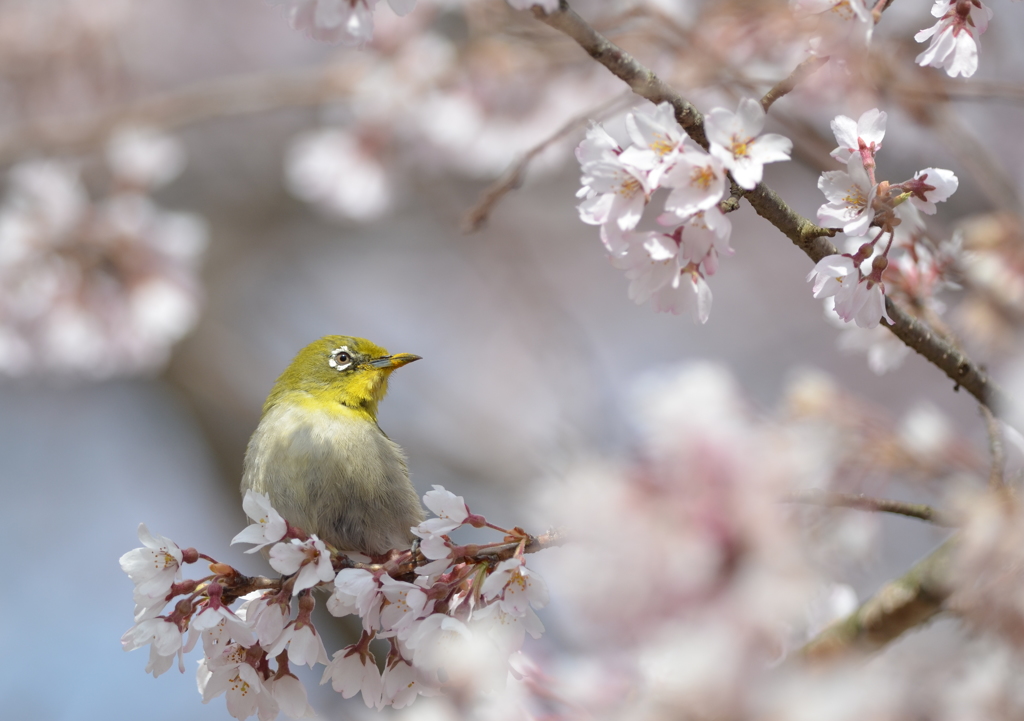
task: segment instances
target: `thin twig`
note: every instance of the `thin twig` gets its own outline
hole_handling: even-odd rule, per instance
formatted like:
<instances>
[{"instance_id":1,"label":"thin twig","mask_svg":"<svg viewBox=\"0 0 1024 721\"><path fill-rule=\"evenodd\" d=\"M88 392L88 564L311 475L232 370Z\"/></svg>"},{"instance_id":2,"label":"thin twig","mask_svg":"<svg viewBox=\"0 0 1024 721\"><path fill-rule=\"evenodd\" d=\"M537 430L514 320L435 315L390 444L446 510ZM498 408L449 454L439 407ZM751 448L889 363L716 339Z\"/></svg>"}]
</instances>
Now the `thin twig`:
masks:
<instances>
[{"instance_id":1,"label":"thin twig","mask_svg":"<svg viewBox=\"0 0 1024 721\"><path fill-rule=\"evenodd\" d=\"M816 72L829 61L829 56L811 56L800 63L788 77L778 83L763 96L760 102L766 113L775 101L792 91L797 84Z\"/></svg>"},{"instance_id":2,"label":"thin twig","mask_svg":"<svg viewBox=\"0 0 1024 721\"><path fill-rule=\"evenodd\" d=\"M601 35L569 7L566 0L561 0L559 9L548 15L534 7L534 15L541 21L571 37L589 54L643 97L655 103L668 102L674 108L677 120L691 137L704 148L708 147L701 114L694 106L633 57ZM935 365L954 381L956 388L963 387L982 403L997 412L1009 406L1008 397L979 366L924 324L899 307L886 297L886 310L893 323L883 322L896 336ZM828 238L835 235L837 230L822 228L795 212L770 188L760 182L754 189L743 194L755 211L782 232L815 262L838 252Z\"/></svg>"},{"instance_id":3,"label":"thin twig","mask_svg":"<svg viewBox=\"0 0 1024 721\"><path fill-rule=\"evenodd\" d=\"M480 230L486 221L494 207L506 194L520 186L527 167L534 158L553 144L593 119L598 119L603 115L625 105L632 97L633 93L628 91L570 120L554 133L527 151L518 159L495 181L482 192L478 201L465 215L462 224L464 233L472 233Z\"/></svg>"},{"instance_id":4,"label":"thin twig","mask_svg":"<svg viewBox=\"0 0 1024 721\"><path fill-rule=\"evenodd\" d=\"M154 95L84 117L63 116L36 120L0 130L0 163L8 163L30 154L84 151L102 143L120 125L145 124L164 129L172 129L205 120L264 112L278 108L317 105L334 100L347 93L350 80L335 68L324 69L229 76Z\"/></svg>"},{"instance_id":5,"label":"thin twig","mask_svg":"<svg viewBox=\"0 0 1024 721\"><path fill-rule=\"evenodd\" d=\"M979 409L984 419L989 442L991 461L991 466L989 478L989 484L990 488L997 490L1005 487L1005 480L1004 476L1006 459L1000 422L986 406L981 405Z\"/></svg>"},{"instance_id":6,"label":"thin twig","mask_svg":"<svg viewBox=\"0 0 1024 721\"><path fill-rule=\"evenodd\" d=\"M787 496L786 502L833 507L840 507L873 512L881 512L895 514L919 519L941 526L950 526L955 525L940 512L925 504L914 504L896 500L875 498L861 494L851 494L823 491L811 491Z\"/></svg>"}]
</instances>

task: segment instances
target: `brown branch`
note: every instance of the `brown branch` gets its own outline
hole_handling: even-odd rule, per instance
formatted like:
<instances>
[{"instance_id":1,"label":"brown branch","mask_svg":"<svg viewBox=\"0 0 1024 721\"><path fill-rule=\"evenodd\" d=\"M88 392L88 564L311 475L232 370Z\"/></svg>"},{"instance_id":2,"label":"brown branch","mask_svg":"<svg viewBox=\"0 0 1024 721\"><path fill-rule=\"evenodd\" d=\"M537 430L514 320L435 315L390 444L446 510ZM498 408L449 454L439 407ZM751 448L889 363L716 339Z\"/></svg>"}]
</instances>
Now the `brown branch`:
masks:
<instances>
[{"instance_id":1,"label":"brown branch","mask_svg":"<svg viewBox=\"0 0 1024 721\"><path fill-rule=\"evenodd\" d=\"M264 112L283 107L296 107L322 104L347 93L349 80L334 68L278 73L231 76L198 83L172 91L161 93L87 116L71 117L64 116L40 119L0 130L0 163L9 163L31 154L84 151L104 142L111 132L120 125L145 124L164 129L172 129L205 120Z\"/></svg>"},{"instance_id":2,"label":"brown branch","mask_svg":"<svg viewBox=\"0 0 1024 721\"><path fill-rule=\"evenodd\" d=\"M495 181L482 192L478 201L464 216L462 226L464 234L480 231L494 207L506 194L520 186L529 163L538 155L553 144L592 119L599 119L601 115L612 111L625 104L632 96L632 91L612 99L572 119L543 141L527 151L516 161Z\"/></svg>"},{"instance_id":3,"label":"brown branch","mask_svg":"<svg viewBox=\"0 0 1024 721\"><path fill-rule=\"evenodd\" d=\"M703 117L695 107L634 58L599 33L568 7L566 0L561 0L560 8L549 15L534 7L535 17L572 38L590 55L627 84L639 95L655 103L669 102L675 110L677 119L689 135L704 148L708 147L703 125ZM923 323L909 314L886 297L886 309L894 323L882 323L905 343L935 365L954 381L956 388L963 387L982 403L996 412L1009 407L1008 398L980 367ZM828 240L837 230L820 227L792 210L776 193L760 182L752 191L744 192L744 196L758 214L782 232L815 262L828 255L837 253L835 246Z\"/></svg>"},{"instance_id":4,"label":"brown branch","mask_svg":"<svg viewBox=\"0 0 1024 721\"><path fill-rule=\"evenodd\" d=\"M565 0L561 0L559 9L547 15L541 8L533 7L533 13L538 19L572 38L593 58L622 80L637 94L657 104L667 102L672 105L678 121L694 141L707 150L708 145L703 128L703 117L696 107L683 98L655 74L640 63L628 53L604 37L570 8Z\"/></svg>"},{"instance_id":5,"label":"brown branch","mask_svg":"<svg viewBox=\"0 0 1024 721\"><path fill-rule=\"evenodd\" d=\"M866 496L862 494L851 494L822 491L811 491L788 496L785 500L792 503L807 504L829 507L840 507L866 511L890 513L919 519L943 526L955 525L941 513L927 505L910 503L888 499L883 499Z\"/></svg>"},{"instance_id":6,"label":"brown branch","mask_svg":"<svg viewBox=\"0 0 1024 721\"><path fill-rule=\"evenodd\" d=\"M849 651L870 652L877 651L907 631L925 623L942 611L950 592L946 580L955 542L951 539L913 567L904 575L889 582L848 617L829 626L801 650L800 658L815 661L831 659Z\"/></svg>"},{"instance_id":7,"label":"brown branch","mask_svg":"<svg viewBox=\"0 0 1024 721\"><path fill-rule=\"evenodd\" d=\"M286 579L261 576L249 577L236 573L222 581L225 588L224 594L225 598L237 598L256 590L280 590ZM453 563L499 562L515 556L522 542L511 541L505 543L483 546L469 546L463 547L467 552L454 559ZM347 556L340 556L343 560L342 568L359 568L372 571L387 570L392 577L401 577L413 573L418 565L423 565L414 559L389 568L387 563L363 563L347 560ZM523 553L535 553L546 549L563 545L569 540L565 530L554 529L538 536L529 536L523 549ZM335 569L339 567L335 558ZM427 560L420 555L422 562Z\"/></svg>"},{"instance_id":8,"label":"brown branch","mask_svg":"<svg viewBox=\"0 0 1024 721\"><path fill-rule=\"evenodd\" d=\"M828 62L829 57L811 56L800 63L788 77L781 81L768 91L761 99L761 104L766 113L774 102L795 89L797 84L816 72Z\"/></svg>"}]
</instances>

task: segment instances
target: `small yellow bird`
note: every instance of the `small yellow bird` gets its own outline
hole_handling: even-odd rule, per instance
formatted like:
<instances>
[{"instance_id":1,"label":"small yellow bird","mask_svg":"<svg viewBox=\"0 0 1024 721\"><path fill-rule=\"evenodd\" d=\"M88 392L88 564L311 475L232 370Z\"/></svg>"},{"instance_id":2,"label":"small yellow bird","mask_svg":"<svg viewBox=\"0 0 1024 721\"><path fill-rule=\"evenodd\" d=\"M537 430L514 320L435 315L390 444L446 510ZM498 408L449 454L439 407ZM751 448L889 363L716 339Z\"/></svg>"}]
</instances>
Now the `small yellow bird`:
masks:
<instances>
[{"instance_id":1,"label":"small yellow bird","mask_svg":"<svg viewBox=\"0 0 1024 721\"><path fill-rule=\"evenodd\" d=\"M279 377L264 404L261 420L247 446L241 488L243 496L247 488L268 495L272 506L292 525L314 534L338 549L379 556L394 548L408 547L413 537L409 529L423 521L424 513L419 498L409 478L405 456L400 446L387 437L377 424L377 407L387 390L388 377L396 369L421 358L407 353L389 355L387 351L365 339L345 336L327 336L306 346Z\"/></svg>"}]
</instances>

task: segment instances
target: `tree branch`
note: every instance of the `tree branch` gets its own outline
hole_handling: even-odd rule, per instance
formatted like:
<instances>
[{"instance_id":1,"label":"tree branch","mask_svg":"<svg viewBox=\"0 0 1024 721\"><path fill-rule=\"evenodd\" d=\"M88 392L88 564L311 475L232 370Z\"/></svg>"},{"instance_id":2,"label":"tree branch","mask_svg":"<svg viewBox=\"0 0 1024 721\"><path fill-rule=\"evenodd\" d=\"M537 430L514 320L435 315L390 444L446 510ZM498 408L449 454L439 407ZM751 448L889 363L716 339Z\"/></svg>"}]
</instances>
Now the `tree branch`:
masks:
<instances>
[{"instance_id":1,"label":"tree branch","mask_svg":"<svg viewBox=\"0 0 1024 721\"><path fill-rule=\"evenodd\" d=\"M674 108L678 121L694 141L706 149L708 145L703 126L703 117L695 107L634 58L599 33L569 7L566 0L561 0L559 9L547 15L539 7L532 10L539 20L571 37L590 55L627 84L639 95L655 103L668 102ZM886 297L886 309L894 323L883 322L895 335L945 373L956 384L955 388L963 387L982 403L997 413L1009 406L1008 397L980 367L923 323L909 314ZM816 262L825 256L838 253L835 247L828 239L837 231L820 227L792 210L776 193L760 182L752 191L744 192L744 196L759 215L766 219Z\"/></svg>"},{"instance_id":2,"label":"tree branch","mask_svg":"<svg viewBox=\"0 0 1024 721\"><path fill-rule=\"evenodd\" d=\"M943 610L943 604L950 594L945 580L948 576L948 568L955 545L951 538L901 577L886 584L851 615L829 626L801 650L800 657L814 661L827 660L849 651L872 652L880 649L910 629L924 624Z\"/></svg>"},{"instance_id":3,"label":"tree branch","mask_svg":"<svg viewBox=\"0 0 1024 721\"><path fill-rule=\"evenodd\" d=\"M789 77L781 81L768 91L761 99L761 104L766 113L774 102L793 90L798 83L816 72L828 62L829 57L811 56L799 64L794 70Z\"/></svg>"},{"instance_id":4,"label":"tree branch","mask_svg":"<svg viewBox=\"0 0 1024 721\"><path fill-rule=\"evenodd\" d=\"M224 596L230 598L237 598L257 590L280 590L286 578L273 578L262 576L245 577L244 575L236 573L220 580L225 587ZM462 547L468 552L453 560L454 563L499 562L514 556L522 544L521 540L485 546L470 546ZM569 540L565 530L554 529L538 536L529 536L523 548L523 553L535 553L546 549L563 545ZM414 573L419 564L413 559L390 569L390 576L399 577ZM373 571L383 570L389 564L373 563L362 563L348 561L342 567L367 569ZM415 554L425 561L421 554ZM334 568L338 568L336 559Z\"/></svg>"},{"instance_id":5,"label":"tree branch","mask_svg":"<svg viewBox=\"0 0 1024 721\"><path fill-rule=\"evenodd\" d=\"M170 129L204 120L263 112L282 107L296 107L322 104L347 93L349 80L335 69L330 67L312 72L308 70L279 73L231 76L194 84L172 91L161 93L84 117L63 116L36 120L0 130L0 163L9 163L29 154L82 151L103 142L116 127L128 124L143 124Z\"/></svg>"},{"instance_id":6,"label":"tree branch","mask_svg":"<svg viewBox=\"0 0 1024 721\"><path fill-rule=\"evenodd\" d=\"M922 504L915 504L888 499L875 498L861 494L851 494L821 491L812 491L789 496L784 500L793 503L817 505L829 507L841 507L872 512L883 512L915 518L943 526L953 526L952 521L930 506Z\"/></svg>"},{"instance_id":7,"label":"tree branch","mask_svg":"<svg viewBox=\"0 0 1024 721\"><path fill-rule=\"evenodd\" d=\"M553 144L591 119L598 119L602 114L616 109L632 97L632 92L627 92L608 101L572 119L540 143L531 148L516 161L495 181L482 192L478 201L463 217L463 232L472 233L481 229L494 207L506 194L520 186L527 167L535 157Z\"/></svg>"}]
</instances>

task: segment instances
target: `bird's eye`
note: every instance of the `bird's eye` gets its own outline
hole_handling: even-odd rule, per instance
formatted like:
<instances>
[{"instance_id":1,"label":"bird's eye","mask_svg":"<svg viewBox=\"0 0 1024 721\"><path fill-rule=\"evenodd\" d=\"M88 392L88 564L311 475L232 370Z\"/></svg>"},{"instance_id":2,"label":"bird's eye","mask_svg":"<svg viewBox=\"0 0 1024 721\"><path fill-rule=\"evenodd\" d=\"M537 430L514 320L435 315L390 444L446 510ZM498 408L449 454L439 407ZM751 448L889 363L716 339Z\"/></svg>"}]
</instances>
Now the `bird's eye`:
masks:
<instances>
[{"instance_id":1,"label":"bird's eye","mask_svg":"<svg viewBox=\"0 0 1024 721\"><path fill-rule=\"evenodd\" d=\"M340 371L346 370L352 364L352 358L346 347L342 347L332 351L328 363L330 367Z\"/></svg>"}]
</instances>

